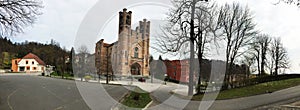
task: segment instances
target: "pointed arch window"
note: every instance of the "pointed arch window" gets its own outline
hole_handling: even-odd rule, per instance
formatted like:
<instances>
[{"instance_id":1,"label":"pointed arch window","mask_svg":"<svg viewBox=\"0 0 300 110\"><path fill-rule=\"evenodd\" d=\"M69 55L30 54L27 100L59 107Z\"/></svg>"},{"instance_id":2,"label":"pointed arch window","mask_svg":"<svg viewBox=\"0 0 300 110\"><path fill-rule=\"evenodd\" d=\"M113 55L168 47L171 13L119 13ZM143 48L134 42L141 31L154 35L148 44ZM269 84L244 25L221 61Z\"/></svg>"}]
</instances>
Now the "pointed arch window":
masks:
<instances>
[{"instance_id":1,"label":"pointed arch window","mask_svg":"<svg viewBox=\"0 0 300 110\"><path fill-rule=\"evenodd\" d=\"M134 58L138 58L138 53L139 55L138 50L139 50L138 47L135 47L134 52Z\"/></svg>"}]
</instances>

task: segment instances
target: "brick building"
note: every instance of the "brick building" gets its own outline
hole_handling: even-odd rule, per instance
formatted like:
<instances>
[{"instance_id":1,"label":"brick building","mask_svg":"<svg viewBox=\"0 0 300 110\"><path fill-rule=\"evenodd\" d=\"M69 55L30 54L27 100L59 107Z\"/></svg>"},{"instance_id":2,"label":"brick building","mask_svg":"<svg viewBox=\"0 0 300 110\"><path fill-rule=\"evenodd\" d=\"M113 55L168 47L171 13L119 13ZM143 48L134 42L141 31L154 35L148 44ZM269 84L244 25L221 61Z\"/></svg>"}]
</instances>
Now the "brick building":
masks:
<instances>
[{"instance_id":1,"label":"brick building","mask_svg":"<svg viewBox=\"0 0 300 110\"><path fill-rule=\"evenodd\" d=\"M162 60L162 61L164 65L160 65L158 64L159 60L155 60L153 64L151 65L153 69L152 73L156 74L158 76L162 76L163 74L167 74L167 77L171 80L180 82L185 83L189 82L189 60ZM202 64L201 65L202 68L199 70L199 63L197 63L198 59L195 59L195 63L194 66L196 67L195 70L200 71L200 75L201 81L206 82L207 82L212 79L214 81L223 81L222 74L225 74L226 68L226 62L218 60L203 60ZM232 74L233 78L234 78L233 81L240 81L246 79L248 74L250 74L249 69L249 67L245 65L234 65L234 74ZM198 79L198 72L194 72L194 81L196 82ZM155 71L158 70L160 71Z\"/></svg>"}]
</instances>

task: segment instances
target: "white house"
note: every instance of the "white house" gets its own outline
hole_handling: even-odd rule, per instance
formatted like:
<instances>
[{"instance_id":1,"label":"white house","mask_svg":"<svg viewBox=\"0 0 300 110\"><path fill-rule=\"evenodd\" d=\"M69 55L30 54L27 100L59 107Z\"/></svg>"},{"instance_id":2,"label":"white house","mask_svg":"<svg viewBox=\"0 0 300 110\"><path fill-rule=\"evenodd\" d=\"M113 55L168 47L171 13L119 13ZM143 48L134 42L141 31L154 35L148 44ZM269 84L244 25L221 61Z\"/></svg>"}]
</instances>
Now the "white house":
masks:
<instances>
[{"instance_id":1,"label":"white house","mask_svg":"<svg viewBox=\"0 0 300 110\"><path fill-rule=\"evenodd\" d=\"M15 72L25 72L29 73L38 72L44 72L45 70L45 66L46 66L44 62L37 56L31 53L28 54L21 59L13 59L12 62L12 71Z\"/></svg>"}]
</instances>

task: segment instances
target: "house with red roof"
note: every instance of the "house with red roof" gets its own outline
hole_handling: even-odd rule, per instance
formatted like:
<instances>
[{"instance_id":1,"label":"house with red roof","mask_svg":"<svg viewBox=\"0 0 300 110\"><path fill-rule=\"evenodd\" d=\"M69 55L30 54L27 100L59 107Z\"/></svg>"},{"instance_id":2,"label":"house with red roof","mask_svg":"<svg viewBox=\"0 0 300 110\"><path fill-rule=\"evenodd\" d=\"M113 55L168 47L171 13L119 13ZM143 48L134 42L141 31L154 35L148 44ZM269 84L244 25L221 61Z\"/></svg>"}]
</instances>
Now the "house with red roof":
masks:
<instances>
[{"instance_id":1,"label":"house with red roof","mask_svg":"<svg viewBox=\"0 0 300 110\"><path fill-rule=\"evenodd\" d=\"M39 57L32 53L30 53L26 55L22 58L14 59L12 61L12 66L11 68L12 72L24 72L28 73L43 72L45 71L45 67L46 65L43 60L42 61Z\"/></svg>"}]
</instances>

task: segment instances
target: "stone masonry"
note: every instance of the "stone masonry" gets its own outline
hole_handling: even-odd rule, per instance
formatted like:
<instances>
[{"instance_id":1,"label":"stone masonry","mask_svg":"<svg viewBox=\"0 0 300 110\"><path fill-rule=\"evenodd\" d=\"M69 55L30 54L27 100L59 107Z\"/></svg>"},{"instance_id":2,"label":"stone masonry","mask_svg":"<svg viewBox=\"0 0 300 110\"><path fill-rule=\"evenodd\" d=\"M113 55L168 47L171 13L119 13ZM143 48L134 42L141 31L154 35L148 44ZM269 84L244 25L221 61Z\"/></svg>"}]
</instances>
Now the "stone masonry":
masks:
<instances>
[{"instance_id":1,"label":"stone masonry","mask_svg":"<svg viewBox=\"0 0 300 110\"><path fill-rule=\"evenodd\" d=\"M127 12L127 9L123 9L123 11L119 12L119 29L118 41L111 44L105 43L103 38L96 43L95 53L95 61L98 74L107 74L105 73L113 74L117 76L128 76L132 75L149 76L149 48L150 26L150 22L145 19L139 22L139 26L135 28L135 30L131 29L132 17L132 11Z\"/></svg>"}]
</instances>

